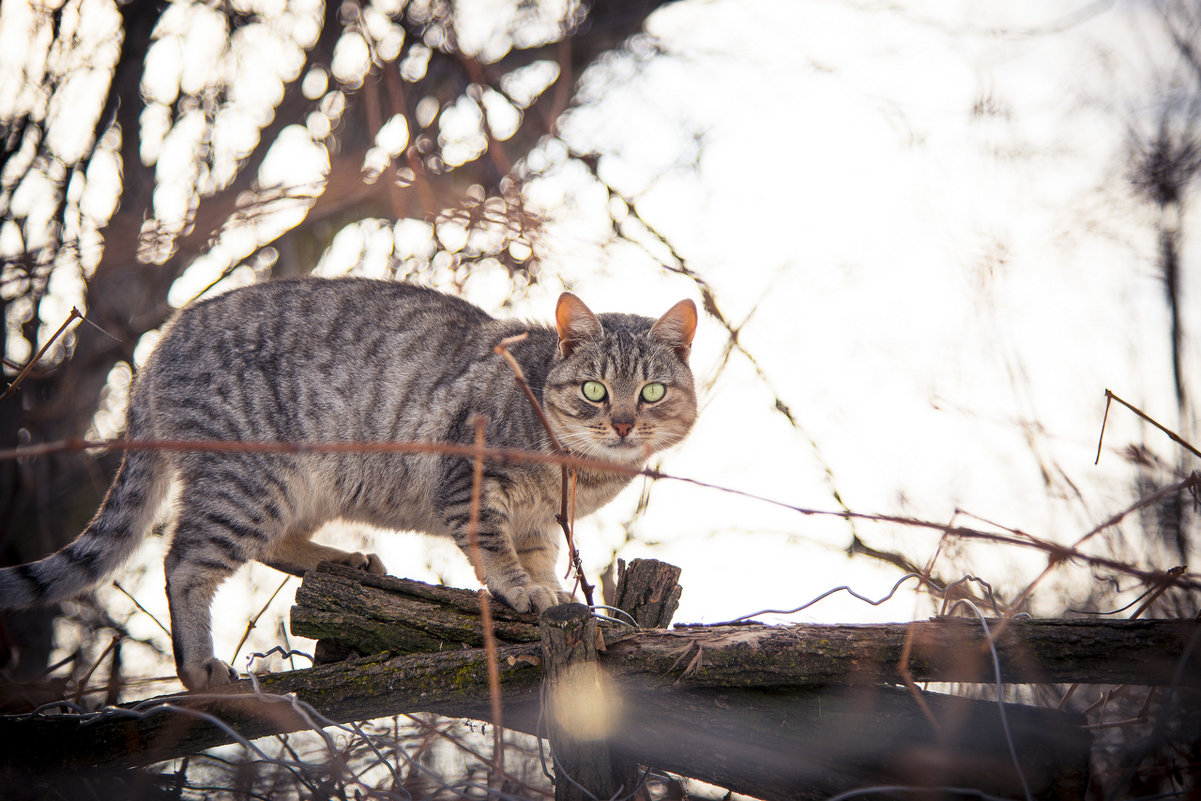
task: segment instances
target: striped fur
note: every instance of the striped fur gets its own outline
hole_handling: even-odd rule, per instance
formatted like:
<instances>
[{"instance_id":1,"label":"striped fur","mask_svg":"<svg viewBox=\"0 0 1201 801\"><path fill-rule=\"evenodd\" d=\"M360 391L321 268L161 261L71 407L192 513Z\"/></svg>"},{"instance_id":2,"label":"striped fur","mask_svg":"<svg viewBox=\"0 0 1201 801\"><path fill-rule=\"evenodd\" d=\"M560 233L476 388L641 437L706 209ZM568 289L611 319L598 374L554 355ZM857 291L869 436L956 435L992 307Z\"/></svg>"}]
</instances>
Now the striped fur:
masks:
<instances>
[{"instance_id":1,"label":"striped fur","mask_svg":"<svg viewBox=\"0 0 1201 801\"><path fill-rule=\"evenodd\" d=\"M623 314L593 315L575 296L563 294L556 311L556 328L496 320L465 301L417 286L352 278L333 280L308 278L253 285L182 309L135 380L127 421L127 437L138 440L335 441L418 441L471 443L474 418L483 416L489 445L551 452L552 444L494 347L502 338L526 331L529 339L510 346L561 441L578 454L633 464L685 437L696 416L696 398L687 357L696 322L695 305L684 300L658 320ZM324 522L339 519L451 537L466 552L472 481L471 460L432 454L288 454L173 451L129 451L96 517L74 542L38 563L0 570L0 609L58 601L89 589L119 567L149 530L174 479L181 484L172 520L173 540L165 564L177 669L189 689L229 682L235 673L213 656L209 604L219 584L247 560L257 560L298 575L327 559L382 573L379 558L317 545L308 539ZM557 578L559 470L530 464L489 464L484 473L477 571L492 593L520 611L546 608L564 598ZM624 476L585 472L579 479L575 508L580 516L598 509L629 482ZM581 391L586 381L605 387L604 400L590 400ZM663 397L649 402L641 392L651 382L665 386Z\"/></svg>"}]
</instances>

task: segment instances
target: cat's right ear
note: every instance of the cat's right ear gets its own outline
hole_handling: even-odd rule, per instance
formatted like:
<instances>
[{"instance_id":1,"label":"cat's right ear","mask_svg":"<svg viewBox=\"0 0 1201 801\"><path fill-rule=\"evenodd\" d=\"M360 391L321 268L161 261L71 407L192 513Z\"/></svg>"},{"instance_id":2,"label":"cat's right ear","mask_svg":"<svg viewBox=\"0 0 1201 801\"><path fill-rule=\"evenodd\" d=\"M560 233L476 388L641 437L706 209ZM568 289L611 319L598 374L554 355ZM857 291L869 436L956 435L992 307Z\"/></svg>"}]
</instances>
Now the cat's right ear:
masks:
<instances>
[{"instance_id":1,"label":"cat's right ear","mask_svg":"<svg viewBox=\"0 0 1201 801\"><path fill-rule=\"evenodd\" d=\"M555 317L559 338L559 350L562 357L567 358L580 343L599 337L604 331L599 320L577 296L565 291L557 302Z\"/></svg>"},{"instance_id":2,"label":"cat's right ear","mask_svg":"<svg viewBox=\"0 0 1201 801\"><path fill-rule=\"evenodd\" d=\"M698 323L697 309L693 301L687 299L679 302L670 309L652 326L651 336L672 348L682 361L687 362L690 354L690 348Z\"/></svg>"}]
</instances>

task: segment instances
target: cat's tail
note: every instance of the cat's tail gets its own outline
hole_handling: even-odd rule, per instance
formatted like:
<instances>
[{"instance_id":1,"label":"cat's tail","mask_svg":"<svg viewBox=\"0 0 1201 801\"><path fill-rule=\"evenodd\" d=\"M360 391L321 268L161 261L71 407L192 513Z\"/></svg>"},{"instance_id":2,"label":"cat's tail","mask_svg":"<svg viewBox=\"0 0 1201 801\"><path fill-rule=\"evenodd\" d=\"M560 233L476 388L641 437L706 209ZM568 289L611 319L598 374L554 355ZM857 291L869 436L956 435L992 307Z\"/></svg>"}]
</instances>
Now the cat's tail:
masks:
<instances>
[{"instance_id":1,"label":"cat's tail","mask_svg":"<svg viewBox=\"0 0 1201 801\"><path fill-rule=\"evenodd\" d=\"M128 450L98 511L85 529L76 539L53 554L31 563L0 569L0 609L23 608L50 604L79 595L94 587L124 563L149 532L169 489L170 482L168 465L159 452L151 450ZM132 409L129 429L132 437L144 426L133 426L135 414Z\"/></svg>"}]
</instances>

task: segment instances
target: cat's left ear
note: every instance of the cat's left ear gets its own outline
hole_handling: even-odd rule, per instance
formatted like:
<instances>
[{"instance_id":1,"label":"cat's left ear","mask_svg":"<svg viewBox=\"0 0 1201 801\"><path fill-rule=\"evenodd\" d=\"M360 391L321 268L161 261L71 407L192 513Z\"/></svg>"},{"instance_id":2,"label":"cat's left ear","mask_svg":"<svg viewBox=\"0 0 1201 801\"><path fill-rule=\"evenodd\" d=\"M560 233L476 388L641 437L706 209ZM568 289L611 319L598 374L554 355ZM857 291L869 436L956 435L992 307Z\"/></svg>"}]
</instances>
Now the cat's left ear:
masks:
<instances>
[{"instance_id":1,"label":"cat's left ear","mask_svg":"<svg viewBox=\"0 0 1201 801\"><path fill-rule=\"evenodd\" d=\"M696 306L692 300L686 299L676 304L657 320L651 329L651 336L674 350L681 360L687 362L690 352L690 348L698 322L698 316Z\"/></svg>"},{"instance_id":2,"label":"cat's left ear","mask_svg":"<svg viewBox=\"0 0 1201 801\"><path fill-rule=\"evenodd\" d=\"M558 300L555 317L559 338L559 351L565 359L581 343L603 335L603 329L599 320L577 296L565 291Z\"/></svg>"}]
</instances>

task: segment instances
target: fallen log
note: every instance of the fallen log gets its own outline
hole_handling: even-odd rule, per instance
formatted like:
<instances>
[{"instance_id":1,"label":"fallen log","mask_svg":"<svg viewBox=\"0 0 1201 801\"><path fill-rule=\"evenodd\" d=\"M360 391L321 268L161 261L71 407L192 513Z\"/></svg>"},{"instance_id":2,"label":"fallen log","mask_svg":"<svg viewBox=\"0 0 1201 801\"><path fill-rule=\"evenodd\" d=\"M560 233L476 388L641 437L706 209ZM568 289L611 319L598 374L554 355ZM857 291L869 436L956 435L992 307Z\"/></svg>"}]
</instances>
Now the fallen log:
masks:
<instances>
[{"instance_id":1,"label":"fallen log","mask_svg":"<svg viewBox=\"0 0 1201 801\"><path fill-rule=\"evenodd\" d=\"M608 648L601 661L614 675L637 674L667 686L754 687L810 687L837 684L904 683L901 665L908 639L910 649L905 664L913 681L996 682L990 645L995 648L1004 683L1059 683L1165 685L1175 682L1196 686L1201 683L1201 648L1194 648L1186 665L1181 663L1191 638L1199 636L1201 622L1190 620L1097 620L1023 619L987 622L988 633L978 620L943 617L909 623L678 626L673 629L642 629L602 626ZM324 565L306 576L292 611L292 633L326 643L321 653L375 653L383 641L392 649L429 651L483 644L476 593L367 574L336 565ZM498 640L509 644L538 642L537 621L494 603ZM629 595L656 609L672 591L660 582L657 591L628 591ZM661 581L661 571L653 566L644 572L650 582ZM437 591L438 602L425 601Z\"/></svg>"},{"instance_id":2,"label":"fallen log","mask_svg":"<svg viewBox=\"0 0 1201 801\"><path fill-rule=\"evenodd\" d=\"M1034 797L1079 798L1087 767L1089 738L1079 716L1051 710L898 689L881 684L897 680L894 665L906 627L775 627L743 625L650 630L605 627L598 663L612 679L615 700L605 743L614 762L634 762L694 777L766 799L817 798L871 784L963 785L1006 798L1024 796L1023 780ZM410 712L426 712L484 720L491 719L484 651L461 641L439 653L379 654L259 678L260 695L245 681L220 693L154 699L84 720L70 715L0 719L0 770L6 773L53 771L156 762L244 738ZM498 648L505 726L539 735L542 649L537 642L519 642ZM971 647L980 624L936 619L920 626L950 635L916 639L911 667L916 679L960 676L970 671L963 660L944 656ZM1004 669L1037 681L1058 663L1028 643L1064 641L1054 628L1019 620L997 642ZM403 584L404 593L430 601L452 618L479 614L477 594ZM389 580L352 573L360 588L338 615L384 607L372 593L396 591ZM1167 660L1193 626L1161 622L1136 626ZM633 594L662 609L673 592L660 582L658 591ZM534 621L502 610L519 634L538 631ZM442 628L473 632L473 624L460 621ZM334 630L339 636L368 626L358 623ZM336 584L313 574L312 588ZM1077 628L1067 641L1090 643ZM664 575L658 568L642 571L650 577ZM977 681L993 681L987 669Z\"/></svg>"}]
</instances>

